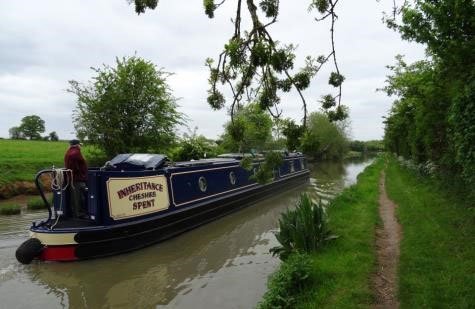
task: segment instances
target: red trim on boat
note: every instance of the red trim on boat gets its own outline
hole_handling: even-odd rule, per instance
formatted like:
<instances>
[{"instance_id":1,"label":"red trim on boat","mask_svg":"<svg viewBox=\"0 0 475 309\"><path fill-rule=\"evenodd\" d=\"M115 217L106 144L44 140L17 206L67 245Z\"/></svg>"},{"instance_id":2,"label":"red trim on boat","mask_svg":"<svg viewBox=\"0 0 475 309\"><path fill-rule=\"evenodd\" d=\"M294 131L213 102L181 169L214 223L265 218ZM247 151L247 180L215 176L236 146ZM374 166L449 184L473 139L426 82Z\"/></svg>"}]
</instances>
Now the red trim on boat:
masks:
<instances>
[{"instance_id":1,"label":"red trim on boat","mask_svg":"<svg viewBox=\"0 0 475 309\"><path fill-rule=\"evenodd\" d=\"M45 246L40 256L40 259L46 261L71 261L76 260L78 259L75 254L76 245L66 245L62 246Z\"/></svg>"}]
</instances>

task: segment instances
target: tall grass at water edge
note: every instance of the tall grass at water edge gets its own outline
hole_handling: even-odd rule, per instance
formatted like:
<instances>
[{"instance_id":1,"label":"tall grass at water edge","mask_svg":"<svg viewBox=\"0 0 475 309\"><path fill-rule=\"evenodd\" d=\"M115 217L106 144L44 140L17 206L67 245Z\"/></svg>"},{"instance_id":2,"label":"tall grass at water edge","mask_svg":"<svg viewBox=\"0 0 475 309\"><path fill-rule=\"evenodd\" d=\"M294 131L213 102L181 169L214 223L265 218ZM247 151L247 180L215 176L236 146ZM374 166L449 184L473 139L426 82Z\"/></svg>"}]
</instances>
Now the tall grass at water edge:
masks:
<instances>
[{"instance_id":1,"label":"tall grass at water edge","mask_svg":"<svg viewBox=\"0 0 475 309\"><path fill-rule=\"evenodd\" d=\"M21 209L20 205L16 204L0 204L0 215L12 215L19 214L21 213Z\"/></svg>"}]
</instances>

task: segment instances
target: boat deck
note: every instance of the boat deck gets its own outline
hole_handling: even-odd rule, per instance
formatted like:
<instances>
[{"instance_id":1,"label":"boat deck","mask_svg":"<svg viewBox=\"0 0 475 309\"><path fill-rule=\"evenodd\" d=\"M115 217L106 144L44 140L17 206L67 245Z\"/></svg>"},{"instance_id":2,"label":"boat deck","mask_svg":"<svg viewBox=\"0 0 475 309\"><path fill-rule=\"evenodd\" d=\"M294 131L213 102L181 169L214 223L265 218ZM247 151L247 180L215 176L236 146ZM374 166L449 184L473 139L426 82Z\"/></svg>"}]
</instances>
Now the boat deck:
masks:
<instances>
[{"instance_id":1,"label":"boat deck","mask_svg":"<svg viewBox=\"0 0 475 309\"><path fill-rule=\"evenodd\" d=\"M58 229L67 228L76 228L93 226L98 225L92 220L85 219L66 217L60 217L57 223L56 224L56 219L52 219L51 222L52 227L54 224L54 228L60 228Z\"/></svg>"}]
</instances>

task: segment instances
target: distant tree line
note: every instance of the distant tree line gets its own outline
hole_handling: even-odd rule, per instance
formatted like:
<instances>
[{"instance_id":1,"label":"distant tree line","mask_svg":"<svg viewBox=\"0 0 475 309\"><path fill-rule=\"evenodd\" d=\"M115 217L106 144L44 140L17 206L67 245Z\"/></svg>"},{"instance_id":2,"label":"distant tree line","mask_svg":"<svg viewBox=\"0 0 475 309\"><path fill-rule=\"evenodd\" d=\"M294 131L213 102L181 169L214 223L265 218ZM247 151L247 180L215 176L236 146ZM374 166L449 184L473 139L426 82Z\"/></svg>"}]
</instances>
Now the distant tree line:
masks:
<instances>
[{"instance_id":1,"label":"distant tree line","mask_svg":"<svg viewBox=\"0 0 475 309\"><path fill-rule=\"evenodd\" d=\"M464 187L475 188L475 2L471 0L451 0L425 1L419 0L402 10L402 24L391 22L390 26L399 31L403 39L424 44L428 55L426 59L410 64L406 63L402 56L396 56L397 63L390 67L391 73L383 90L389 95L397 97L385 121L385 145L390 151L418 163L430 163L448 180L460 179L465 183Z\"/></svg>"},{"instance_id":2,"label":"distant tree line","mask_svg":"<svg viewBox=\"0 0 475 309\"><path fill-rule=\"evenodd\" d=\"M381 152L385 150L384 142L381 140L374 140L366 141L354 140L349 143L349 149L352 151L364 153Z\"/></svg>"},{"instance_id":3,"label":"distant tree line","mask_svg":"<svg viewBox=\"0 0 475 309\"><path fill-rule=\"evenodd\" d=\"M19 126L16 126L9 129L9 134L11 139L18 139L41 140L45 140L58 141L59 137L55 131L50 132L47 136L41 136L41 133L45 133L45 123L43 119L36 115L30 115L22 118Z\"/></svg>"}]
</instances>

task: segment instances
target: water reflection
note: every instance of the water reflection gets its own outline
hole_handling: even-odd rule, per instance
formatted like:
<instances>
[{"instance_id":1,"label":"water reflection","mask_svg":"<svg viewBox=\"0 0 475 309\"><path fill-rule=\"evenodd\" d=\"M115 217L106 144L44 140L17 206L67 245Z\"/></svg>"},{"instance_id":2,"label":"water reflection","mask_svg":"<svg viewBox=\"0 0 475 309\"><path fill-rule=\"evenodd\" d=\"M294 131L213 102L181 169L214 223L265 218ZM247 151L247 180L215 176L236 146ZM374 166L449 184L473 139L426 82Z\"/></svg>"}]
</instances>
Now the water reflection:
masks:
<instances>
[{"instance_id":1,"label":"water reflection","mask_svg":"<svg viewBox=\"0 0 475 309\"><path fill-rule=\"evenodd\" d=\"M202 289L208 286L224 287L216 301L222 302L225 297L235 297L236 290L231 288L234 280L240 285L248 281L252 288L248 289L248 295L243 295L243 290L239 289L239 297L258 299L264 290L254 286L253 276L265 277L277 265L277 261L269 257L268 248L275 245L272 233L279 213L294 201L302 187L278 197L260 202L252 207L226 217L168 241L139 251L119 256L76 263L38 263L24 269L33 283L49 286L49 291L63 300L67 299L69 304L80 307L126 307L135 306L145 308L156 305L168 305L178 294L183 296L174 303L181 303L180 307L194 306L195 296L202 294L195 289ZM206 303L206 307L220 306L210 298ZM221 282L225 276L232 276L226 280L231 282ZM261 266L268 270L260 273Z\"/></svg>"},{"instance_id":2,"label":"water reflection","mask_svg":"<svg viewBox=\"0 0 475 309\"><path fill-rule=\"evenodd\" d=\"M344 163L334 162L324 162L310 163L311 174L310 185L311 188L309 192L316 195L325 205L345 188L355 183L357 179L357 175L367 166L373 161L373 158L361 158L359 159L353 159Z\"/></svg>"},{"instance_id":3,"label":"water reflection","mask_svg":"<svg viewBox=\"0 0 475 309\"><path fill-rule=\"evenodd\" d=\"M0 292L3 307L7 308L35 306L53 308L57 307L106 308L136 307L141 308L161 307L174 308L249 308L255 306L265 291L267 276L273 272L280 262L269 254L269 249L277 244L274 235L280 213L295 201L302 190L316 193L326 201L355 180L357 175L369 162L357 163L325 163L313 164L312 177L309 184L256 203L252 206L162 243L131 253L108 258L72 263L36 263L25 266L18 264L14 258L14 250L26 238L26 227L36 214L11 217L0 217Z\"/></svg>"}]
</instances>

